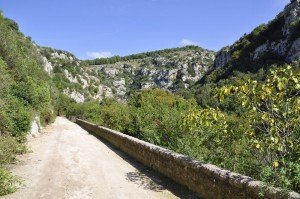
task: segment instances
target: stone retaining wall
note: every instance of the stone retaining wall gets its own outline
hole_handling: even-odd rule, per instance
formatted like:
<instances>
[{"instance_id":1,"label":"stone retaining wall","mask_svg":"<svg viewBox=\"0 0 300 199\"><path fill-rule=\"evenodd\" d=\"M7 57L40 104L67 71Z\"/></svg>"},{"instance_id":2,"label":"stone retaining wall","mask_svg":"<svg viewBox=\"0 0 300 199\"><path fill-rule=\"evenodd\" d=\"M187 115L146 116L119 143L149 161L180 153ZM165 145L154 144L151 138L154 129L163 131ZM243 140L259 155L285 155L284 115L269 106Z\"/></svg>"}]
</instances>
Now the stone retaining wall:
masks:
<instances>
[{"instance_id":1,"label":"stone retaining wall","mask_svg":"<svg viewBox=\"0 0 300 199\"><path fill-rule=\"evenodd\" d=\"M146 166L150 167L175 181L180 184L199 194L200 198L215 199L226 199L261 198L259 195L263 187L262 182L253 180L252 178L228 171L211 164L206 164L192 159L188 157L163 148L143 141L110 129L92 124L83 120L77 119L76 123L86 130L103 139L104 139ZM286 198L300 198L299 194L291 191L288 195L284 195L278 188L268 188L263 198L277 199Z\"/></svg>"}]
</instances>

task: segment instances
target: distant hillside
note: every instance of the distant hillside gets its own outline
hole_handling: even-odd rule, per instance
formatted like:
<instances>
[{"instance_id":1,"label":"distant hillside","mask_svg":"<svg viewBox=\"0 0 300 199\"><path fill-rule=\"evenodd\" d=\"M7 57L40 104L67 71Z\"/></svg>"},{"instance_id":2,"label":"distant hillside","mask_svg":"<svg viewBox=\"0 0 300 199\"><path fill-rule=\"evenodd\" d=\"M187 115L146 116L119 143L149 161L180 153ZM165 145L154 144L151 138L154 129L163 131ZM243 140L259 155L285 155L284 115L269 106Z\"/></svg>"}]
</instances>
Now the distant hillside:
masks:
<instances>
[{"instance_id":1,"label":"distant hillside","mask_svg":"<svg viewBox=\"0 0 300 199\"><path fill-rule=\"evenodd\" d=\"M273 64L281 65L285 63L296 61L300 59L300 30L299 5L300 0L292 0L278 16L267 24L263 24L254 29L250 34L246 34L232 45L224 48L217 53L195 46L190 46L136 54L122 57L116 56L109 58L101 58L93 60L80 61L73 55L65 51L57 50L45 47L40 50L44 57L46 63L46 69L53 77L59 89L76 101L81 102L93 100L100 100L106 97L125 100L130 92L151 88L159 88L188 95L202 93L193 85L198 82L196 85L203 85L207 83L215 83L222 79L227 79L233 76L236 72L249 73L256 73L261 69L266 69Z\"/></svg>"},{"instance_id":2,"label":"distant hillside","mask_svg":"<svg viewBox=\"0 0 300 199\"><path fill-rule=\"evenodd\" d=\"M127 95L132 91L151 88L160 88L174 92L187 88L192 85L202 77L212 66L214 62L215 52L206 50L196 46L186 46L188 47L177 48L143 53L121 57L117 56L110 58L106 58L83 61L78 60L75 56L67 52L43 47L40 50L49 64L48 65L54 80L62 91L78 102L93 100L95 99L100 100L106 97L114 97L121 100L125 100Z\"/></svg>"},{"instance_id":3,"label":"distant hillside","mask_svg":"<svg viewBox=\"0 0 300 199\"><path fill-rule=\"evenodd\" d=\"M192 50L198 51L206 50L198 46L194 46L192 45L190 46L189 46L174 48L160 50L147 52L135 54L130 55L121 57L122 56L115 56L108 58L99 58L92 60L87 60L87 64L88 62L90 65L94 65L113 64L119 62L130 61L138 59L153 58L161 56L168 56L168 55L184 51L188 51L189 50L194 51Z\"/></svg>"}]
</instances>

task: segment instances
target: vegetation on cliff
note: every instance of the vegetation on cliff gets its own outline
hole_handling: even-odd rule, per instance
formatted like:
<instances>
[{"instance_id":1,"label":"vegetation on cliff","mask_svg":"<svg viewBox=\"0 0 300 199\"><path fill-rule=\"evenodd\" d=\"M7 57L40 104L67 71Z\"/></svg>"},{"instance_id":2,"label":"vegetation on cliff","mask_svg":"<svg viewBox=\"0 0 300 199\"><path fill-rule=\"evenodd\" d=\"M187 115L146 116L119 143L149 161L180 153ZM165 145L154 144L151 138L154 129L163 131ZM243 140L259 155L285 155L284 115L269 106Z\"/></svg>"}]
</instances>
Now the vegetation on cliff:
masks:
<instances>
[{"instance_id":1,"label":"vegetation on cliff","mask_svg":"<svg viewBox=\"0 0 300 199\"><path fill-rule=\"evenodd\" d=\"M26 135L30 129L32 120L35 115L40 115L43 124L50 123L53 117L52 111L55 96L52 91L52 83L50 78L43 69L43 62L36 47L28 37L26 37L20 32L16 23L0 14L0 101L0 195L11 193L14 189L14 182L19 182L16 178L11 175L7 170L3 168L7 163L11 163L15 161L15 155L25 152L26 148L23 144L26 138Z\"/></svg>"}]
</instances>

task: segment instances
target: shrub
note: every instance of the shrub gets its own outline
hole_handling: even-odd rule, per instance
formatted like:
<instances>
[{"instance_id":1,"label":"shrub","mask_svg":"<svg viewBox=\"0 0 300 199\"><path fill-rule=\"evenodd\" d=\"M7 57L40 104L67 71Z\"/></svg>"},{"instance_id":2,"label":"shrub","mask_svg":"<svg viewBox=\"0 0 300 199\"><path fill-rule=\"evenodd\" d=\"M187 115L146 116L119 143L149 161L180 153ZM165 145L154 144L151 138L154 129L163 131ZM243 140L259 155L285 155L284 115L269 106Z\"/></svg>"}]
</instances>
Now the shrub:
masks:
<instances>
[{"instance_id":1,"label":"shrub","mask_svg":"<svg viewBox=\"0 0 300 199\"><path fill-rule=\"evenodd\" d=\"M49 124L54 122L55 118L55 116L54 115L50 109L51 108L45 108L41 110L40 113L41 125L44 126L49 125Z\"/></svg>"},{"instance_id":2,"label":"shrub","mask_svg":"<svg viewBox=\"0 0 300 199\"><path fill-rule=\"evenodd\" d=\"M290 189L299 190L299 171L300 131L300 122L299 118L300 112L300 100L299 96L300 86L299 80L300 78L299 73L294 73L290 66L271 70L264 82L259 82L255 80L242 81L237 87L231 85L223 87L220 96L222 100L224 96L230 95L234 95L238 98L237 102L241 103L244 108L245 114L249 122L245 136L249 139L249 146L252 146L252 152L259 163L261 169L265 169L272 168L270 173L266 172L265 175L260 177L275 185Z\"/></svg>"},{"instance_id":3,"label":"shrub","mask_svg":"<svg viewBox=\"0 0 300 199\"><path fill-rule=\"evenodd\" d=\"M0 196L1 196L12 193L17 189L17 186L21 184L21 183L20 179L15 176L10 173L12 172L10 172L5 169L0 167Z\"/></svg>"},{"instance_id":4,"label":"shrub","mask_svg":"<svg viewBox=\"0 0 300 199\"><path fill-rule=\"evenodd\" d=\"M10 136L0 136L0 166L10 163L14 162L16 159L16 154L21 154L26 152L27 150L26 146L20 143L14 138Z\"/></svg>"},{"instance_id":5,"label":"shrub","mask_svg":"<svg viewBox=\"0 0 300 199\"><path fill-rule=\"evenodd\" d=\"M137 94L130 96L129 102L130 108L130 125L128 131L128 133L139 138L155 144L167 147L176 151L178 146L181 135L179 128L179 122L183 114L196 106L195 100L187 100L177 95L172 94L162 90L147 90Z\"/></svg>"},{"instance_id":6,"label":"shrub","mask_svg":"<svg viewBox=\"0 0 300 199\"><path fill-rule=\"evenodd\" d=\"M217 109L209 108L207 109L197 109L190 112L183 118L182 125L184 134L183 138L184 146L182 152L198 159L218 165L224 168L230 169L233 171L246 172L245 165L249 165L252 155L247 148L247 141L243 135L244 127L237 123L246 124L243 120L233 116L230 117L223 113Z\"/></svg>"},{"instance_id":7,"label":"shrub","mask_svg":"<svg viewBox=\"0 0 300 199\"><path fill-rule=\"evenodd\" d=\"M21 144L14 138L10 136L6 136L0 135L0 196L5 195L11 193L15 191L17 187L17 185L20 185L21 181L17 177L13 175L8 171L2 167L3 165L15 162L16 158L16 154L20 154L24 153L28 150L27 149L25 145Z\"/></svg>"},{"instance_id":8,"label":"shrub","mask_svg":"<svg viewBox=\"0 0 300 199\"><path fill-rule=\"evenodd\" d=\"M32 114L31 110L27 107L22 104L17 98L10 96L12 97L7 98L7 101L5 106L5 110L7 114L10 119L12 124L8 130L13 136L17 137L21 140L24 140L25 138L26 133L30 130L31 124Z\"/></svg>"},{"instance_id":9,"label":"shrub","mask_svg":"<svg viewBox=\"0 0 300 199\"><path fill-rule=\"evenodd\" d=\"M130 121L129 114L129 107L125 104L120 103L116 102L111 102L113 103L103 106L100 107L101 118L102 122L98 124L104 125L110 128L123 132L127 132L128 125Z\"/></svg>"}]
</instances>

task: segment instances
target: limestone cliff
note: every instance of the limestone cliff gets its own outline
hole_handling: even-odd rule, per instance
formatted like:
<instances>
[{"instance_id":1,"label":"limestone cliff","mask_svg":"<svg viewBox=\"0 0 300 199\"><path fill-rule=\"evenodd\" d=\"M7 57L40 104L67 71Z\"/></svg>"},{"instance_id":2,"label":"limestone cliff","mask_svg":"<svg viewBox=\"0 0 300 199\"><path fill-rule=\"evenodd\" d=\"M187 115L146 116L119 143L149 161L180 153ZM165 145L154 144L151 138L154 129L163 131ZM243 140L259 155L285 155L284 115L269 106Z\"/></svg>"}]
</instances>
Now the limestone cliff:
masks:
<instances>
[{"instance_id":1,"label":"limestone cliff","mask_svg":"<svg viewBox=\"0 0 300 199\"><path fill-rule=\"evenodd\" d=\"M217 68L223 67L229 64L248 64L246 65L257 64L264 65L269 64L273 64L285 62L291 62L300 60L300 0L293 0L285 7L284 11L278 14L276 18L267 24L263 24L253 30L250 34L246 34L231 46L223 49L217 53L214 65Z\"/></svg>"},{"instance_id":2,"label":"limestone cliff","mask_svg":"<svg viewBox=\"0 0 300 199\"><path fill-rule=\"evenodd\" d=\"M134 90L138 90L152 88L159 88L175 92L176 90L187 88L200 79L205 74L207 70L211 69L216 54L212 51L207 50L194 46L180 48L151 52L141 58L135 59L136 54L131 58L126 58L126 61L121 60L111 64L107 64L93 65L91 61L81 61L71 54L67 52L48 48L41 48L40 52L44 55L45 70L52 74L54 80L62 91L77 102L82 102L90 100L101 100L104 98L110 98L114 97L120 100L126 100L127 94Z\"/></svg>"}]
</instances>

